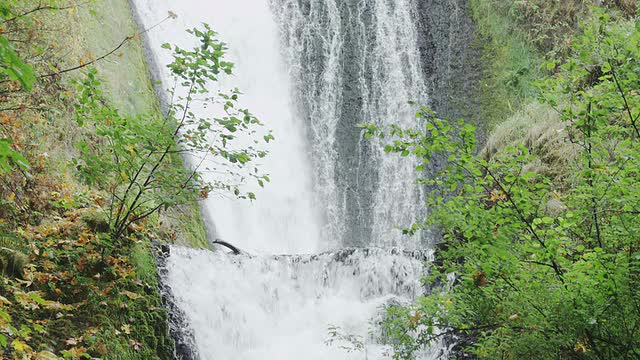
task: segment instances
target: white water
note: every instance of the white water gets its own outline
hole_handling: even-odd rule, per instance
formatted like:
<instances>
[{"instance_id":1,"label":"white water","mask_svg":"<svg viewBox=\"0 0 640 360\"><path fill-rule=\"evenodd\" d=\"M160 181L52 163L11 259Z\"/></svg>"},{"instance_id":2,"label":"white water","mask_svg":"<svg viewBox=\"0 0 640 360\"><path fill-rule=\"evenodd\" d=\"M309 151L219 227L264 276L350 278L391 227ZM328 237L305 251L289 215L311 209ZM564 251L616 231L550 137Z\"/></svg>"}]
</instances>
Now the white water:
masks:
<instances>
[{"instance_id":1,"label":"white water","mask_svg":"<svg viewBox=\"0 0 640 360\"><path fill-rule=\"evenodd\" d=\"M363 99L354 122L371 121L380 124L395 122L410 127L414 121L406 101L424 99L412 13L413 6L410 0L360 2L355 13L345 14L344 2L329 0L309 0L312 14L304 15L297 0L133 0L146 28L165 17L169 9L180 17L149 32L150 45L162 67L171 59L159 46L167 41L185 47L192 43L184 30L207 21L230 47L229 59L235 63L235 76L218 84L224 89L238 87L245 94L240 101L273 130L276 140L263 167L273 181L257 193L258 200L253 203L214 197L205 206L215 224L215 236L258 256L232 257L223 253L173 247L166 266L168 271L165 280L193 330L196 349L202 359L242 360L275 359L390 359L390 349L380 344L372 320L380 317L382 307L390 302L408 303L423 291L418 281L424 273L425 256L386 249L275 257L267 254L317 253L355 243L366 246L417 248L419 242L401 243L396 225L408 225L417 213L421 194L414 182L413 163L384 156L375 142L367 151L359 138L352 139L357 163L350 163L339 139L354 126L344 123L345 100L350 97ZM345 93L344 62L339 56L354 46L361 62L355 65L353 93ZM365 349L347 351L353 344L339 340L328 344L330 325L361 339ZM356 33L355 43L345 43L346 26ZM172 85L166 70L162 75L166 87ZM357 239L349 239L351 228L358 228ZM369 177L371 169L380 169L378 175ZM367 36L368 30L376 33L374 40ZM349 205L352 200L357 202L355 209ZM424 359L437 356L424 353Z\"/></svg>"},{"instance_id":2,"label":"white water","mask_svg":"<svg viewBox=\"0 0 640 360\"><path fill-rule=\"evenodd\" d=\"M418 253L404 254L389 250L347 250L313 256L249 257L244 256L232 257L222 253L172 247L172 254L167 264L169 271L168 281L191 326L195 329L195 340L198 351L204 359L231 359L244 360L289 359L321 360L332 359L389 359L390 348L375 343L379 334L370 334L372 317L379 313L382 306L391 303L405 303L423 291L418 279L424 274L423 263L426 255ZM339 327L344 334L356 335L365 346L363 350L350 352L341 347L354 348L353 343L338 340L329 345L328 329L331 325Z\"/></svg>"},{"instance_id":3,"label":"white water","mask_svg":"<svg viewBox=\"0 0 640 360\"><path fill-rule=\"evenodd\" d=\"M415 111L407 102L414 101L424 103L427 99L418 49L416 24L417 12L414 0L379 0L357 1L331 0L272 0L272 9L281 31L282 40L299 101L305 109L310 133L312 156L315 165L316 200L325 210L326 221L323 225L323 240L336 246L350 245L387 247L392 246L418 248L420 237L404 238L396 227L411 225L419 213L422 193L415 183L415 161L384 154L384 145L377 139L364 140L356 132L348 139L341 138L343 133L353 131L357 123L368 122L383 127L393 123L409 128L416 125Z\"/></svg>"},{"instance_id":4,"label":"white water","mask_svg":"<svg viewBox=\"0 0 640 360\"><path fill-rule=\"evenodd\" d=\"M234 76L221 79L220 84L211 84L212 94L219 89L226 91L236 87L244 93L240 99L241 106L249 109L265 124L265 128L273 130L276 140L267 147L270 153L261 165L261 171L270 175L271 182L267 184L269 191L262 191L256 184L250 183L259 200L254 202L236 200L212 195L205 205L215 222L215 236L250 252L272 253L277 252L295 253L316 252L319 246L319 221L312 200L310 163L303 137L302 123L295 118L291 110L289 83L284 63L281 58L276 26L271 17L268 5L265 1L247 0L217 1L193 0L136 0L136 5L145 27L150 27L166 17L169 10L178 13L178 19L163 24L149 33L150 45L163 69L164 86L170 88L173 84L165 67L171 60L170 53L159 48L163 43L168 42L187 48L193 45L193 36L186 33L186 29L200 26L204 22L210 24L229 48L226 58L234 63Z\"/></svg>"}]
</instances>

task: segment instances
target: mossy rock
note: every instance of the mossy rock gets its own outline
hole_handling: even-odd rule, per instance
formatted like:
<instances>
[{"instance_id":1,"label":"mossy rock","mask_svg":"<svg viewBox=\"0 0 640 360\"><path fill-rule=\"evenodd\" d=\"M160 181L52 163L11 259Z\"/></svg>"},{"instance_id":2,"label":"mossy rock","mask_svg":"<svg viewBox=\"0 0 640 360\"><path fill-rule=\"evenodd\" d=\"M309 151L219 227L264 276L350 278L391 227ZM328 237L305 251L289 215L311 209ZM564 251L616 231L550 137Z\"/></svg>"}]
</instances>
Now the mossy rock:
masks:
<instances>
[{"instance_id":1,"label":"mossy rock","mask_svg":"<svg viewBox=\"0 0 640 360\"><path fill-rule=\"evenodd\" d=\"M81 219L85 224L96 232L103 233L108 232L110 229L109 223L106 214L100 211L90 211L84 213L81 218Z\"/></svg>"},{"instance_id":2,"label":"mossy rock","mask_svg":"<svg viewBox=\"0 0 640 360\"><path fill-rule=\"evenodd\" d=\"M29 260L28 256L23 253L16 250L11 249L4 247L0 247L0 270L3 275L20 278L23 278L24 272L24 267L28 264Z\"/></svg>"}]
</instances>

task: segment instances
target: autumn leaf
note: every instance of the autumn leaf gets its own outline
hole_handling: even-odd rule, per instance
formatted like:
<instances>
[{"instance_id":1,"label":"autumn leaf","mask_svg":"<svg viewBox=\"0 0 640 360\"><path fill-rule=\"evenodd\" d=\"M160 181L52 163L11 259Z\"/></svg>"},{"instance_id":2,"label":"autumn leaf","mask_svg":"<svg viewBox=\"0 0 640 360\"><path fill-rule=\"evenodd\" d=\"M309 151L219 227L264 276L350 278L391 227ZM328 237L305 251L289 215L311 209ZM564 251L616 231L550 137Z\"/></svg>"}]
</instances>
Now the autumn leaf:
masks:
<instances>
[{"instance_id":1,"label":"autumn leaf","mask_svg":"<svg viewBox=\"0 0 640 360\"><path fill-rule=\"evenodd\" d=\"M30 350L31 348L24 342L18 339L16 339L11 342L11 344L12 348L16 351L20 353L23 353Z\"/></svg>"},{"instance_id":2,"label":"autumn leaf","mask_svg":"<svg viewBox=\"0 0 640 360\"><path fill-rule=\"evenodd\" d=\"M62 351L62 353L66 359L75 359L83 357L86 353L86 349L83 347L74 347L70 349L65 351Z\"/></svg>"},{"instance_id":3,"label":"autumn leaf","mask_svg":"<svg viewBox=\"0 0 640 360\"><path fill-rule=\"evenodd\" d=\"M493 202L502 201L506 200L506 194L498 190L494 190L491 192L490 199Z\"/></svg>"},{"instance_id":4,"label":"autumn leaf","mask_svg":"<svg viewBox=\"0 0 640 360\"><path fill-rule=\"evenodd\" d=\"M65 341L66 345L71 346L75 346L79 344L79 339L75 338L70 338Z\"/></svg>"},{"instance_id":5,"label":"autumn leaf","mask_svg":"<svg viewBox=\"0 0 640 360\"><path fill-rule=\"evenodd\" d=\"M18 291L14 293L16 300L24 309L29 310L35 310L40 308L40 305L44 305L45 301L41 296L41 293L35 291L26 293Z\"/></svg>"},{"instance_id":6,"label":"autumn leaf","mask_svg":"<svg viewBox=\"0 0 640 360\"><path fill-rule=\"evenodd\" d=\"M12 319L10 315L9 314L5 312L0 310L0 327L3 327L9 324L11 324L10 323Z\"/></svg>"},{"instance_id":7,"label":"autumn leaf","mask_svg":"<svg viewBox=\"0 0 640 360\"><path fill-rule=\"evenodd\" d=\"M11 305L11 303L8 299L3 296L0 296L0 305Z\"/></svg>"},{"instance_id":8,"label":"autumn leaf","mask_svg":"<svg viewBox=\"0 0 640 360\"><path fill-rule=\"evenodd\" d=\"M574 350L577 352L581 352L585 353L589 351L588 346L582 343L580 341L577 345L576 343Z\"/></svg>"},{"instance_id":9,"label":"autumn leaf","mask_svg":"<svg viewBox=\"0 0 640 360\"><path fill-rule=\"evenodd\" d=\"M415 325L419 324L420 320L421 320L421 316L419 312L417 312L412 316L411 316L409 320L411 324Z\"/></svg>"},{"instance_id":10,"label":"autumn leaf","mask_svg":"<svg viewBox=\"0 0 640 360\"><path fill-rule=\"evenodd\" d=\"M100 329L96 327L93 327L89 328L85 331L84 336L90 337L96 335L98 332L99 334Z\"/></svg>"},{"instance_id":11,"label":"autumn leaf","mask_svg":"<svg viewBox=\"0 0 640 360\"><path fill-rule=\"evenodd\" d=\"M135 340L130 340L129 343L132 348L136 351L139 351L141 348L143 344Z\"/></svg>"},{"instance_id":12,"label":"autumn leaf","mask_svg":"<svg viewBox=\"0 0 640 360\"><path fill-rule=\"evenodd\" d=\"M120 292L121 295L125 295L127 297L132 300L136 300L142 298L142 296L136 293L129 291L125 290Z\"/></svg>"}]
</instances>

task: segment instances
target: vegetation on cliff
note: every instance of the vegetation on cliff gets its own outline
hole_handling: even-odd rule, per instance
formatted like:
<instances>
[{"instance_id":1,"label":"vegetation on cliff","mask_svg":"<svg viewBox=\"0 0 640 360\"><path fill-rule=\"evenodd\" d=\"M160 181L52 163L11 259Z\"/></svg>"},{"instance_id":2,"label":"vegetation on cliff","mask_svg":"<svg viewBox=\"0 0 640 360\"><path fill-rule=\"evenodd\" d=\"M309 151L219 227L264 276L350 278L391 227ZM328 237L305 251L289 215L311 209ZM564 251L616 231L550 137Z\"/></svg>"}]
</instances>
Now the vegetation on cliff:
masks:
<instances>
[{"instance_id":1,"label":"vegetation on cliff","mask_svg":"<svg viewBox=\"0 0 640 360\"><path fill-rule=\"evenodd\" d=\"M167 316L160 297L151 241L177 242L192 246L208 247L196 200L209 196L209 192L226 192L241 198L253 199L255 194L241 190L245 179L255 179L260 185L270 180L251 165L253 160L267 155L259 145L235 145L239 140L257 136L256 128L262 125L249 111L238 106L239 92L209 94L205 85L231 72L233 64L224 61L225 46L208 26L190 31L200 43L192 50L165 45L173 54L174 61L169 67L176 79L172 100L164 113L159 110L143 55L140 32L132 19L131 10L126 0L77 2L62 0L48 0L35 3L28 1L11 1L0 3L0 171L3 180L0 186L0 264L0 355L12 359L103 358L134 359L173 358L173 345L168 335ZM205 117L194 114L193 104L218 106L220 116ZM186 155L195 160L194 168L182 166ZM223 175L204 179L207 170ZM268 142L274 138L266 131L260 140ZM213 169L206 158L216 158ZM164 22L176 16L170 12Z\"/></svg>"},{"instance_id":2,"label":"vegetation on cliff","mask_svg":"<svg viewBox=\"0 0 640 360\"><path fill-rule=\"evenodd\" d=\"M513 118L496 129L484 150L478 152L474 127L463 122L440 119L427 108L420 108L416 116L424 123L423 129L380 129L364 124L366 136L389 136L393 141L384 150L404 156L414 156L423 163L417 169L423 176L420 181L435 191L426 196L429 218L406 231L436 226L444 237L427 281L433 291L409 307L390 307L383 327L398 359L409 359L423 346L445 337L455 342L454 356L499 359L539 358L582 359L640 358L640 255L637 235L640 231L640 191L638 177L640 166L640 13L635 14L637 7L625 2L614 3L620 9L574 7L582 21L555 22L555 15L523 18L522 40L538 49L550 50L545 63L529 85L541 104L534 105L523 96ZM555 11L561 14L569 10L570 4L554 6L540 2L516 2L510 6L536 6L538 12ZM426 164L445 161L437 174L423 175ZM545 32L543 25L554 26Z\"/></svg>"}]
</instances>

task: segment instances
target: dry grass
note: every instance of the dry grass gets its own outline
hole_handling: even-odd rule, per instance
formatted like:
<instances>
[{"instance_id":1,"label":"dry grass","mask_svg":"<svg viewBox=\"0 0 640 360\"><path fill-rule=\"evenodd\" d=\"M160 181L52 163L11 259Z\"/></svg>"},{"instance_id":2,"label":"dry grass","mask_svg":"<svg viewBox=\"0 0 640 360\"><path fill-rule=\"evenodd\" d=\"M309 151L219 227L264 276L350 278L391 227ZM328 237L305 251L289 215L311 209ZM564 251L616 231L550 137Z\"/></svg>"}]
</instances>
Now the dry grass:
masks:
<instances>
[{"instance_id":1,"label":"dry grass","mask_svg":"<svg viewBox=\"0 0 640 360\"><path fill-rule=\"evenodd\" d=\"M521 144L525 146L536 159L528 165L529 170L554 177L563 177L575 162L578 156L578 149L566 139L565 125L560 121L559 114L549 106L534 102L527 105L508 120L496 127L480 154L486 160L490 160L498 155L508 146Z\"/></svg>"}]
</instances>

